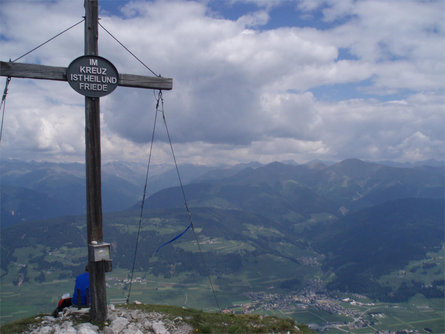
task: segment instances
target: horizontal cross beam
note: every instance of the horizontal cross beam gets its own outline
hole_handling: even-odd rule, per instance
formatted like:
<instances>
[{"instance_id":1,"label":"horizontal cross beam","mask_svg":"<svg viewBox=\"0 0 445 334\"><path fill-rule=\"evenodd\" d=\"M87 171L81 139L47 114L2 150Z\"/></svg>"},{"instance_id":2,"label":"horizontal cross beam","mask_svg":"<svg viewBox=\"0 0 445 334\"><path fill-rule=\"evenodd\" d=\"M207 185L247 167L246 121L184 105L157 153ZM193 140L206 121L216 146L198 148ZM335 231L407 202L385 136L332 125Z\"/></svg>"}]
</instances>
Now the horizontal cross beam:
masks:
<instances>
[{"instance_id":1,"label":"horizontal cross beam","mask_svg":"<svg viewBox=\"0 0 445 334\"><path fill-rule=\"evenodd\" d=\"M7 62L0 61L0 76L11 77L37 79L41 79L61 81L67 81L67 74L66 76L67 68L65 67L59 67L43 65ZM119 74L118 86L140 88L166 90L171 90L173 86L173 82L172 78L168 78L127 74Z\"/></svg>"}]
</instances>

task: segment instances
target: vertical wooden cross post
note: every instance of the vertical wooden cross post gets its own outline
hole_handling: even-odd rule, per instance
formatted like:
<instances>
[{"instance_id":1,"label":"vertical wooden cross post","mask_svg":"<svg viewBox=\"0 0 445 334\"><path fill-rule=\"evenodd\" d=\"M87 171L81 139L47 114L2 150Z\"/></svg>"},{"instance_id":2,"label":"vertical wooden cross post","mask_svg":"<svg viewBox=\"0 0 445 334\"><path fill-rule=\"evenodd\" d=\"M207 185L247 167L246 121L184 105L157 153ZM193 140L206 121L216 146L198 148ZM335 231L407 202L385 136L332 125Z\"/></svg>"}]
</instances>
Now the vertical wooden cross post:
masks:
<instances>
[{"instance_id":1,"label":"vertical wooden cross post","mask_svg":"<svg viewBox=\"0 0 445 334\"><path fill-rule=\"evenodd\" d=\"M98 243L103 243L102 210L101 183L101 157L100 134L100 98L85 96L85 137L86 149L85 153L86 173L87 224L88 245L94 241ZM91 255L92 249L88 246L89 264L90 290L92 302L90 309L91 318L102 322L106 319L107 313L105 270L105 261L91 261ZM98 56L98 1L85 1L85 23L84 52L85 56Z\"/></svg>"},{"instance_id":2,"label":"vertical wooden cross post","mask_svg":"<svg viewBox=\"0 0 445 334\"><path fill-rule=\"evenodd\" d=\"M100 115L100 97L108 94L118 86L133 87L151 89L172 90L172 78L142 76L129 74L118 74L114 66L105 59L98 56L98 0L85 0L85 45L84 56L78 58L72 62L68 68L30 64L7 62L0 61L0 76L10 77L67 81L76 91L85 96L85 135L86 149L85 153L86 165L87 230L88 238L88 254L89 262L91 301L90 314L93 321L104 322L107 316L107 306L105 280L105 272L110 270L111 262L103 259L100 254L103 249L99 248L103 241L101 181Z\"/></svg>"}]
</instances>

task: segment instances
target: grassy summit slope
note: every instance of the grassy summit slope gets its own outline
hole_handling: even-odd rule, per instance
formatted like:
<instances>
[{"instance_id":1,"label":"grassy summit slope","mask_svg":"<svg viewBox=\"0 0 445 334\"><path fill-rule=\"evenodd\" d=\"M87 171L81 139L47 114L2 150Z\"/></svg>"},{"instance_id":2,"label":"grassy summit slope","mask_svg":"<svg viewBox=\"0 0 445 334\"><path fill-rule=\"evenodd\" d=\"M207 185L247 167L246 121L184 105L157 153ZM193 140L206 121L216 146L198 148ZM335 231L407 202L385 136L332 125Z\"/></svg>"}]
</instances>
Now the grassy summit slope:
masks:
<instances>
[{"instance_id":1,"label":"grassy summit slope","mask_svg":"<svg viewBox=\"0 0 445 334\"><path fill-rule=\"evenodd\" d=\"M133 310L138 310L147 315L155 311L164 321L169 320L173 322L178 321L184 322L192 328L190 333L296 333L314 333L306 325L296 324L294 320L290 319L285 319L272 316L250 315L241 315L217 313L205 312L193 309L161 305L146 305L142 304L136 305L122 305L117 308L120 313ZM15 333L22 333L30 328L37 329L41 326L48 326L43 320L42 315L39 315L9 323L0 327L0 332L4 334ZM75 316L70 315L64 321L73 321L75 325L89 321L89 315ZM111 323L107 322L104 324L97 324L102 330Z\"/></svg>"}]
</instances>

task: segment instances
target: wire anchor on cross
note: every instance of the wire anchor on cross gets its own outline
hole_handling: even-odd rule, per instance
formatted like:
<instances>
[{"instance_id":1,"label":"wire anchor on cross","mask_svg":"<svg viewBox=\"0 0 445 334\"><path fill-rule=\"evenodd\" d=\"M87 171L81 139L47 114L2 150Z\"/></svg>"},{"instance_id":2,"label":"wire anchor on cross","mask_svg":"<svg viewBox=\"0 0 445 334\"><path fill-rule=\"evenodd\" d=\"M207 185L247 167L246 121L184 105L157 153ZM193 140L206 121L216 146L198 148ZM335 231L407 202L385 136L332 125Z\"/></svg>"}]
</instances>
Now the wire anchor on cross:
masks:
<instances>
[{"instance_id":1,"label":"wire anchor on cross","mask_svg":"<svg viewBox=\"0 0 445 334\"><path fill-rule=\"evenodd\" d=\"M86 164L87 210L87 230L89 246L94 242L103 243L101 184L101 158L100 135L100 109L99 104L100 96L91 96L81 93L85 98L85 119ZM42 65L0 61L0 76L8 77L63 81L67 81L67 68ZM90 254L92 247L88 246L89 258L90 282L92 302L90 310L90 314L93 321L104 322L107 314L105 279L106 264L102 261L93 261L94 255ZM84 56L87 60L91 59L91 66L94 67L99 60L98 49L98 0L85 0L85 19L78 23L85 21L84 32L85 47ZM129 74L119 74L116 78L117 84L119 86L161 90L172 90L172 78L153 77ZM86 90L99 89L98 85L89 85ZM88 74L93 76L97 74L92 68Z\"/></svg>"}]
</instances>

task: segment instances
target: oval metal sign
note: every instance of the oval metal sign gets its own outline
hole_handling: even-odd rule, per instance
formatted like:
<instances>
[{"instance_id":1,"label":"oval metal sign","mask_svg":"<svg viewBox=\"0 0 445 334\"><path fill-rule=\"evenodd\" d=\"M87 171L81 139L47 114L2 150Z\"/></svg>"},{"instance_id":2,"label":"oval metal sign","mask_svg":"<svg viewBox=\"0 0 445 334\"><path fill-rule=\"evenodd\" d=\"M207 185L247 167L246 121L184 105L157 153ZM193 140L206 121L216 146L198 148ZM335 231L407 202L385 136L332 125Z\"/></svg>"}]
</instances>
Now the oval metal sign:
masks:
<instances>
[{"instance_id":1,"label":"oval metal sign","mask_svg":"<svg viewBox=\"0 0 445 334\"><path fill-rule=\"evenodd\" d=\"M73 89L80 94L89 97L101 97L109 94L118 86L119 76L117 70L111 62L102 57L85 55L77 58L73 60L67 69L67 80Z\"/></svg>"}]
</instances>

